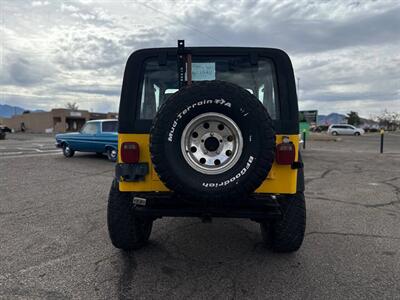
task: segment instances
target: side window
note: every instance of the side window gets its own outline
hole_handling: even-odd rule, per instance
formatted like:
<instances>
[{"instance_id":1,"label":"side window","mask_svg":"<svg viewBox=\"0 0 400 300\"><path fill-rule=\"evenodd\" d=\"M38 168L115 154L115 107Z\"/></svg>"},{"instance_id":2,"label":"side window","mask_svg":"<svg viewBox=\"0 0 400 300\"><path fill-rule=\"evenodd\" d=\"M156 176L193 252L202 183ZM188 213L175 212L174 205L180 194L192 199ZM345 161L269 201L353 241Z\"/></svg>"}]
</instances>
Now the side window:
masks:
<instances>
[{"instance_id":1,"label":"side window","mask_svg":"<svg viewBox=\"0 0 400 300\"><path fill-rule=\"evenodd\" d=\"M277 88L276 83L275 72L272 65L269 64L264 66L270 70L266 75L264 83L259 87L258 91L258 95L256 95L266 108L270 115L272 119L279 119L279 113L277 97L276 92Z\"/></svg>"},{"instance_id":2,"label":"side window","mask_svg":"<svg viewBox=\"0 0 400 300\"><path fill-rule=\"evenodd\" d=\"M150 59L145 65L144 75L141 84L140 106L139 115L140 119L150 120L154 118L158 109L172 93L168 93L171 91L177 90L178 81L177 80L177 69L176 60L168 61L166 65L160 66L157 60Z\"/></svg>"},{"instance_id":3,"label":"side window","mask_svg":"<svg viewBox=\"0 0 400 300\"><path fill-rule=\"evenodd\" d=\"M85 134L96 134L97 132L97 123L93 122L89 123L87 123L83 128L81 132Z\"/></svg>"},{"instance_id":4,"label":"side window","mask_svg":"<svg viewBox=\"0 0 400 300\"><path fill-rule=\"evenodd\" d=\"M145 80L143 84L142 94L141 101L141 110L140 115L141 119L153 119L159 107L160 101L160 89L156 84L152 84L149 80Z\"/></svg>"},{"instance_id":5,"label":"side window","mask_svg":"<svg viewBox=\"0 0 400 300\"><path fill-rule=\"evenodd\" d=\"M114 121L106 121L102 123L102 132L117 132L118 130L118 122Z\"/></svg>"}]
</instances>

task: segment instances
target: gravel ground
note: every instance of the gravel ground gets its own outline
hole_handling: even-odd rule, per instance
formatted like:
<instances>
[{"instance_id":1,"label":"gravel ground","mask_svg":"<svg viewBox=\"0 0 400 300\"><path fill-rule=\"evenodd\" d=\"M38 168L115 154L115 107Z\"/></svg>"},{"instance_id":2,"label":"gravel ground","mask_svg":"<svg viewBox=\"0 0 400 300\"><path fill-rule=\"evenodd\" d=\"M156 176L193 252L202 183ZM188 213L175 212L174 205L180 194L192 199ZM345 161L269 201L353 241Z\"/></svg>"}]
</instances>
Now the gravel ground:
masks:
<instances>
[{"instance_id":1,"label":"gravel ground","mask_svg":"<svg viewBox=\"0 0 400 300\"><path fill-rule=\"evenodd\" d=\"M113 164L92 154L79 154L67 160L58 151L54 151L54 141L52 137L40 135L9 135L5 141L0 141L0 299L7 299L78 299L189 298L202 299L215 298L358 299L363 298L400 299L400 136L386 135L385 154L379 155L376 140L380 136L345 137L339 142L309 141L303 153L306 169L307 233L302 248L295 254L273 254L262 245L258 224L246 220L216 219L210 224L203 224L199 219L181 218L166 218L156 221L148 246L134 253L125 254L112 247L108 238L106 223L106 201L113 174Z\"/></svg>"}]
</instances>

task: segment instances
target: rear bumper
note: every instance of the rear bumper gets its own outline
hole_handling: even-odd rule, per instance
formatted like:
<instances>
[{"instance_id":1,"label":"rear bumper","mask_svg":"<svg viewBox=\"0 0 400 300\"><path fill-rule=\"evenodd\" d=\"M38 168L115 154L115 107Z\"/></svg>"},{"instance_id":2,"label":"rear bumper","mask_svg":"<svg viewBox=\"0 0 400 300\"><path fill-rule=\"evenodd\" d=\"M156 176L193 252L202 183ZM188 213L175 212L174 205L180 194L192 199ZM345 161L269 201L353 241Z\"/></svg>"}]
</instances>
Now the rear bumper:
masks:
<instances>
[{"instance_id":1,"label":"rear bumper","mask_svg":"<svg viewBox=\"0 0 400 300\"><path fill-rule=\"evenodd\" d=\"M55 146L57 148L62 148L62 144L61 141L56 141Z\"/></svg>"},{"instance_id":2,"label":"rear bumper","mask_svg":"<svg viewBox=\"0 0 400 300\"><path fill-rule=\"evenodd\" d=\"M165 217L191 217L210 218L214 217L233 218L245 218L260 222L273 219L279 219L281 215L280 205L275 196L264 194L254 194L245 199L237 200L230 202L206 202L208 201L199 202L189 201L178 196L173 193L155 193L146 193L134 194L133 200L136 205L134 215L150 217L155 219Z\"/></svg>"}]
</instances>

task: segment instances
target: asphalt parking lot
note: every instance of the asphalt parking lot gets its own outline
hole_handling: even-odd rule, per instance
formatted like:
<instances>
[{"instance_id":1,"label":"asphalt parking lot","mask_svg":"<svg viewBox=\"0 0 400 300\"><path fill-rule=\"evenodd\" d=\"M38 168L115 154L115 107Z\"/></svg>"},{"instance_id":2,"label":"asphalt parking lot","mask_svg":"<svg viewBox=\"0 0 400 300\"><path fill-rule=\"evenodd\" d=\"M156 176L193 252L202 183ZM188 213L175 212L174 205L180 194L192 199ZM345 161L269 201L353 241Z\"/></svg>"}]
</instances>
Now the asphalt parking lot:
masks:
<instances>
[{"instance_id":1,"label":"asphalt parking lot","mask_svg":"<svg viewBox=\"0 0 400 300\"><path fill-rule=\"evenodd\" d=\"M114 248L109 241L106 224L106 209L107 197L113 174L113 163L91 154L79 154L67 160L55 148L52 136L32 135L9 135L5 141L0 141L0 299L16 298L31 299L194 298L198 299L223 298L358 299L363 298L400 299L400 135L385 135L385 154L379 154L379 136L344 137L339 141L307 141L307 149L302 152L305 163L307 214L307 232L303 246L296 254L273 254L262 245L258 224L245 220L216 219L210 224L203 224L199 219L181 218L165 218L155 222L149 245L135 253L125 254Z\"/></svg>"}]
</instances>

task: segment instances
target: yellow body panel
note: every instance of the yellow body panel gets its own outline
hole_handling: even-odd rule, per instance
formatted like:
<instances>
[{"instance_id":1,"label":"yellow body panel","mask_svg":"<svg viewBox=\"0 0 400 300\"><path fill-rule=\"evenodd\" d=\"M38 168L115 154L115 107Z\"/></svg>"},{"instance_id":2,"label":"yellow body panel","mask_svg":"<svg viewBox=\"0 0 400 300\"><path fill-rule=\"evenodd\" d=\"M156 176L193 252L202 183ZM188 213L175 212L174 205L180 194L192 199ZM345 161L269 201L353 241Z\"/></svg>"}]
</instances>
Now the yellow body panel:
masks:
<instances>
[{"instance_id":1,"label":"yellow body panel","mask_svg":"<svg viewBox=\"0 0 400 300\"><path fill-rule=\"evenodd\" d=\"M164 192L169 190L160 180L152 165L150 156L149 145L149 134L118 134L118 162L122 163L120 151L122 142L137 142L140 148L140 153L139 162L145 162L149 163L150 169L150 174L146 175L145 180L137 182L120 182L119 187L120 191L145 192ZM271 170L267 178L255 192L258 193L285 194L292 194L296 193L297 177L297 170L291 169L291 165L279 165L274 162ZM287 136L294 145L297 150L295 160L298 161L299 135L276 135L276 143L281 143L284 136Z\"/></svg>"}]
</instances>

